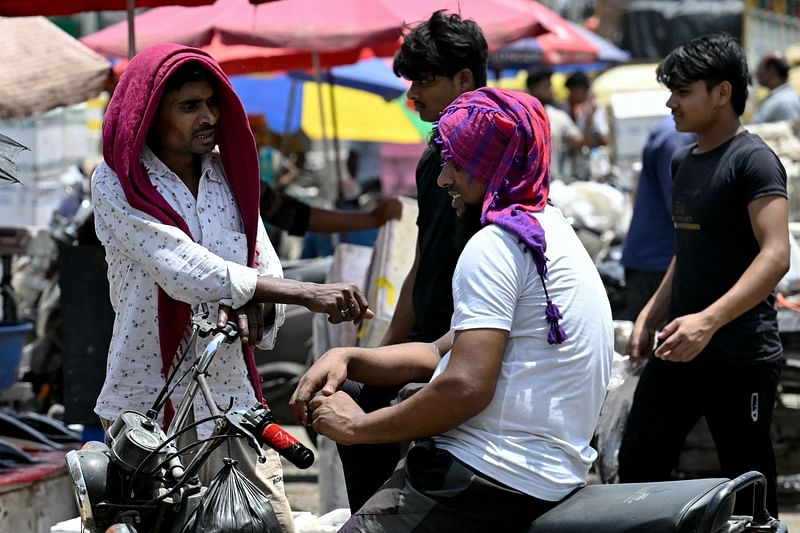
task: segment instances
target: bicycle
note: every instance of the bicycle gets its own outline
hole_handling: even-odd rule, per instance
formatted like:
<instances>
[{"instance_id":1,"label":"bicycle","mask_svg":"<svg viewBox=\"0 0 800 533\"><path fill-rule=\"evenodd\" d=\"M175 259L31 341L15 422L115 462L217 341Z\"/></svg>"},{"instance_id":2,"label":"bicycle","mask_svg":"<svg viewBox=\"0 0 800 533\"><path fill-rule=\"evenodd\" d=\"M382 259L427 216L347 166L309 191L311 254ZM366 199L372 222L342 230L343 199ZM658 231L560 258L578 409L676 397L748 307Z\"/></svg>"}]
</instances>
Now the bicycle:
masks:
<instances>
[{"instance_id":1,"label":"bicycle","mask_svg":"<svg viewBox=\"0 0 800 533\"><path fill-rule=\"evenodd\" d=\"M66 459L83 527L90 532L102 532L113 525L117 531L179 532L191 520L208 488L201 483L196 474L215 449L231 438L244 438L258 456L259 463L265 461L260 444L268 445L299 468L309 468L315 459L313 453L279 425L268 406L257 404L246 410L222 410L216 405L206 379L206 373L219 347L238 338L237 326L230 322L221 330L209 321L208 310L193 315L192 332L186 348L151 408L144 414L129 410L115 420L107 431L107 443L89 442L81 449L67 453ZM167 430L163 431L157 421L159 412L175 389L191 373L191 380ZM180 449L176 448L178 439L184 432L212 420L216 426L211 436ZM172 384L184 360L198 337L214 336L197 361ZM190 423L186 422L198 391L203 395L212 416ZM199 447L188 464L184 465L181 457Z\"/></svg>"}]
</instances>

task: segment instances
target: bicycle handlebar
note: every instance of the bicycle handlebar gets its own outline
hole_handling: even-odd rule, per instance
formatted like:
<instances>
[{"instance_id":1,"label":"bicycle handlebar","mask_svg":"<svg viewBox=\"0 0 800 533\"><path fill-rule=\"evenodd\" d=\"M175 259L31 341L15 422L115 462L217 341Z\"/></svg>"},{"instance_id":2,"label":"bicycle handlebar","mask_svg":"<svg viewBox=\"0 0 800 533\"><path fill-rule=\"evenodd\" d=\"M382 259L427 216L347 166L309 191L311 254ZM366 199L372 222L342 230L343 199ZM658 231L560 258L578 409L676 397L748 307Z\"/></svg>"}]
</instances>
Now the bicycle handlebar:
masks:
<instances>
[{"instance_id":1,"label":"bicycle handlebar","mask_svg":"<svg viewBox=\"0 0 800 533\"><path fill-rule=\"evenodd\" d=\"M261 443L265 443L300 469L308 469L314 462L315 458L313 452L275 422L267 424L261 431L257 438Z\"/></svg>"},{"instance_id":2,"label":"bicycle handlebar","mask_svg":"<svg viewBox=\"0 0 800 533\"><path fill-rule=\"evenodd\" d=\"M309 468L315 460L314 453L278 424L271 410L263 405L257 404L245 412L239 412L234 424L239 425L256 437L260 444L266 444L297 467L303 469Z\"/></svg>"}]
</instances>

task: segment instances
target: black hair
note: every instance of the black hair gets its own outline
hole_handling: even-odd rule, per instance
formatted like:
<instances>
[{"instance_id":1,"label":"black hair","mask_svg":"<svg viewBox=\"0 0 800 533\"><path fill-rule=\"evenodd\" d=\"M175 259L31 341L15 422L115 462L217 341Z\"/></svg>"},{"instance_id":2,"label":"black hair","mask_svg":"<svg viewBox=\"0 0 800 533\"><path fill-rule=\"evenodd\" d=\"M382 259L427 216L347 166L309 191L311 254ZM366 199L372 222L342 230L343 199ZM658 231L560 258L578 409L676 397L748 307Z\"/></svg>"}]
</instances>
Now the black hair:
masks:
<instances>
[{"instance_id":1,"label":"black hair","mask_svg":"<svg viewBox=\"0 0 800 533\"><path fill-rule=\"evenodd\" d=\"M188 61L176 69L166 82L164 92L165 94L172 91L179 91L185 84L200 81L208 81L215 85L216 79L208 69L198 62L194 61Z\"/></svg>"},{"instance_id":2,"label":"black hair","mask_svg":"<svg viewBox=\"0 0 800 533\"><path fill-rule=\"evenodd\" d=\"M553 73L551 69L541 66L536 66L530 68L527 73L526 86L529 90L543 80L550 79Z\"/></svg>"},{"instance_id":3,"label":"black hair","mask_svg":"<svg viewBox=\"0 0 800 533\"><path fill-rule=\"evenodd\" d=\"M590 81L586 74L582 72L576 72L568 77L565 82L565 87L569 89L580 87L588 90L591 85Z\"/></svg>"},{"instance_id":4,"label":"black hair","mask_svg":"<svg viewBox=\"0 0 800 533\"><path fill-rule=\"evenodd\" d=\"M788 79L789 70L790 68L788 63L785 58L778 56L771 56L764 59L763 62L764 67L774 70L779 77L784 81Z\"/></svg>"},{"instance_id":5,"label":"black hair","mask_svg":"<svg viewBox=\"0 0 800 533\"><path fill-rule=\"evenodd\" d=\"M684 87L701 80L705 82L708 91L727 80L732 86L731 104L738 117L743 113L748 95L749 76L747 63L741 45L732 37L725 33L716 33L696 38L670 52L659 65L656 72L658 81L670 89Z\"/></svg>"},{"instance_id":6,"label":"black hair","mask_svg":"<svg viewBox=\"0 0 800 533\"><path fill-rule=\"evenodd\" d=\"M415 27L404 39L402 46L394 58L393 69L395 74L412 81L421 81L437 75L452 77L464 68L469 69L472 73L476 88L484 87L487 82L488 47L480 27L472 20L464 20L457 14L446 14L443 9L433 13L429 19Z\"/></svg>"}]
</instances>

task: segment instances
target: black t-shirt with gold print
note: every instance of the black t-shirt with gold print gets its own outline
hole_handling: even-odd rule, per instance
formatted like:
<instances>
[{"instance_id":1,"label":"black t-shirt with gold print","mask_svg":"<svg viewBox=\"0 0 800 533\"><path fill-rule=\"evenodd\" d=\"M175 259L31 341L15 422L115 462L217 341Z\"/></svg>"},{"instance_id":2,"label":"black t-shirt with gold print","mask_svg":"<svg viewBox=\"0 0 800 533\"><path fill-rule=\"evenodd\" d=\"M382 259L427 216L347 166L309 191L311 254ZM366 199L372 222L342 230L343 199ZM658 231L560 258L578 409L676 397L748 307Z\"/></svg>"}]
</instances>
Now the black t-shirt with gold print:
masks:
<instances>
[{"instance_id":1,"label":"black t-shirt with gold print","mask_svg":"<svg viewBox=\"0 0 800 533\"><path fill-rule=\"evenodd\" d=\"M673 216L676 232L676 267L671 298L670 319L703 310L727 292L739 279L759 252L759 246L752 229L747 204L761 197L775 195L785 197L787 181L785 169L776 155L758 136L744 131L717 148L700 154L693 153L696 143L679 151L673 160ZM781 359L782 349L778 332L774 293L754 307L721 328L714 336L704 352L708 356L743 362L763 362Z\"/></svg>"}]
</instances>

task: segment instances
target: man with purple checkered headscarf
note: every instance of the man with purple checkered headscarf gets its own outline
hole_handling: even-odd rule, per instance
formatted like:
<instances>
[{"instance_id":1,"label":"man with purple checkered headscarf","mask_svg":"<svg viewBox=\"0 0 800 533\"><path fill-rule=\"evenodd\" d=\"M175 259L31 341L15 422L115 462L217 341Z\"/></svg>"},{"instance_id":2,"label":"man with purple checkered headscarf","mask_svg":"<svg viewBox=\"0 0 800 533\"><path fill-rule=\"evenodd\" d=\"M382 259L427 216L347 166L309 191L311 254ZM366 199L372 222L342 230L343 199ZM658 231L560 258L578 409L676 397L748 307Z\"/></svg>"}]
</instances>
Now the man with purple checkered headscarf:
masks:
<instances>
[{"instance_id":1,"label":"man with purple checkered headscarf","mask_svg":"<svg viewBox=\"0 0 800 533\"><path fill-rule=\"evenodd\" d=\"M449 161L486 186L481 212L481 225L494 224L517 236L531 253L541 280L546 300L545 312L550 329L548 343L559 344L568 338L559 323L561 312L549 296L544 280L547 270L545 253L546 241L542 225L530 214L542 212L547 204L550 180L550 127L545 110L537 99L515 92L496 89L478 89L458 99L446 109L437 126L442 157L445 166Z\"/></svg>"},{"instance_id":2,"label":"man with purple checkered headscarf","mask_svg":"<svg viewBox=\"0 0 800 533\"><path fill-rule=\"evenodd\" d=\"M341 531L390 532L440 529L450 531L519 531L581 485L596 454L590 444L608 381L613 350L613 330L609 303L593 263L560 211L548 203L549 171L549 124L540 102L526 94L486 88L464 93L445 109L437 125L437 140L444 164L437 184L450 192L468 238L452 279L454 310L450 332L434 343L411 343L375 348L337 348L324 355L303 377L294 398L314 398L308 402L294 402L297 413L317 431L342 444L417 441L388 482L345 524ZM381 385L430 379L419 392L390 407L365 414L339 387L346 377Z\"/></svg>"}]
</instances>

